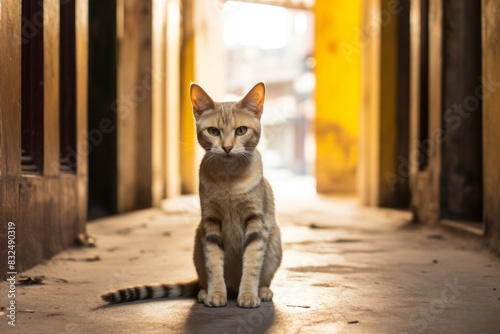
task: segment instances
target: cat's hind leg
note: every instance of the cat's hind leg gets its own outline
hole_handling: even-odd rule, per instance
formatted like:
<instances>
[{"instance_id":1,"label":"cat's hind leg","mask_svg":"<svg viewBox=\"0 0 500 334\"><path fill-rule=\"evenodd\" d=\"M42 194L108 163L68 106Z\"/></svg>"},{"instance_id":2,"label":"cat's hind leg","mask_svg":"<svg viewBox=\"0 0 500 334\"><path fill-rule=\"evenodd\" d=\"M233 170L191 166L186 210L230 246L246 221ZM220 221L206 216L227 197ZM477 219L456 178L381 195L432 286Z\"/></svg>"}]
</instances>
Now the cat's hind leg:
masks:
<instances>
[{"instance_id":1,"label":"cat's hind leg","mask_svg":"<svg viewBox=\"0 0 500 334\"><path fill-rule=\"evenodd\" d=\"M273 297L273 293L270 288L271 282L275 274L281 263L282 256L282 252L280 232L277 226L273 228L270 234L262 269L259 285L259 298L263 301L271 301Z\"/></svg>"}]
</instances>

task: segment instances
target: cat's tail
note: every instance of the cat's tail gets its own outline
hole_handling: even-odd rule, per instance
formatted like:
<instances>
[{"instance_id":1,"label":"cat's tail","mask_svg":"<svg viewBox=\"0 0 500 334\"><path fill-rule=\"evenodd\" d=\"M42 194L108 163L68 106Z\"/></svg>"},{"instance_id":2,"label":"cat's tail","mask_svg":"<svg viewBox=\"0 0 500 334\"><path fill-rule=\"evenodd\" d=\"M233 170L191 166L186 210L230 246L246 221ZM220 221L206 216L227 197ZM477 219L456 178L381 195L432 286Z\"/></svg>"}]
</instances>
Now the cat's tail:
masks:
<instances>
[{"instance_id":1,"label":"cat's tail","mask_svg":"<svg viewBox=\"0 0 500 334\"><path fill-rule=\"evenodd\" d=\"M104 301L111 303L118 303L144 299L159 298L193 297L195 297L199 290L199 280L186 283L168 284L156 284L132 286L123 288L102 294L101 297Z\"/></svg>"}]
</instances>

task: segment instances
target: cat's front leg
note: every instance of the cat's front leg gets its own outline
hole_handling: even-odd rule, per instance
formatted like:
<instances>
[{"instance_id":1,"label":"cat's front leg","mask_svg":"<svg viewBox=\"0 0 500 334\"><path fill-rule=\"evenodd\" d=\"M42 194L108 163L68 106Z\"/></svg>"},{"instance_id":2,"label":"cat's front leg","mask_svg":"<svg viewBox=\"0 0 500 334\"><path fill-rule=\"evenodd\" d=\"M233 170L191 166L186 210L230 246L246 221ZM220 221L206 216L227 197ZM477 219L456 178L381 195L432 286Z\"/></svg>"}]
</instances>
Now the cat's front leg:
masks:
<instances>
[{"instance_id":1,"label":"cat's front leg","mask_svg":"<svg viewBox=\"0 0 500 334\"><path fill-rule=\"evenodd\" d=\"M221 229L221 220L211 217L202 219L203 238L202 239L203 248L207 277L207 291L203 301L206 306L213 307L219 307L227 305L227 294L226 285L224 279L224 247Z\"/></svg>"},{"instance_id":2,"label":"cat's front leg","mask_svg":"<svg viewBox=\"0 0 500 334\"><path fill-rule=\"evenodd\" d=\"M242 276L240 284L237 302L238 306L246 308L254 308L259 306L261 302L258 293L259 284L261 271L265 254L266 246L269 233L265 227L263 220L262 215L252 215L245 223L246 227L245 228L243 262L243 267Z\"/></svg>"}]
</instances>

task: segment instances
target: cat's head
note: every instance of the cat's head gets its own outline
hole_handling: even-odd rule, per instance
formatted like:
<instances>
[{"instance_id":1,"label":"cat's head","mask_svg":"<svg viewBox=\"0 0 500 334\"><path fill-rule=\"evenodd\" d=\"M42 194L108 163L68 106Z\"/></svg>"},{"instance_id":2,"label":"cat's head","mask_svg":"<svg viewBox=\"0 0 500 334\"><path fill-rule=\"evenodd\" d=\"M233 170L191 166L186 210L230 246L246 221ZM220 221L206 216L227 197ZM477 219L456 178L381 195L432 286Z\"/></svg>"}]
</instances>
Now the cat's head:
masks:
<instances>
[{"instance_id":1,"label":"cat's head","mask_svg":"<svg viewBox=\"0 0 500 334\"><path fill-rule=\"evenodd\" d=\"M194 116L196 120L197 137L200 144L205 150L222 158L230 158L239 156L243 156L251 154L259 142L261 131L261 124L260 120L263 110L263 106L265 94L265 87L263 83L259 83L252 88L242 100L234 102L214 102L210 96L198 85L193 83L190 88L190 94Z\"/></svg>"}]
</instances>

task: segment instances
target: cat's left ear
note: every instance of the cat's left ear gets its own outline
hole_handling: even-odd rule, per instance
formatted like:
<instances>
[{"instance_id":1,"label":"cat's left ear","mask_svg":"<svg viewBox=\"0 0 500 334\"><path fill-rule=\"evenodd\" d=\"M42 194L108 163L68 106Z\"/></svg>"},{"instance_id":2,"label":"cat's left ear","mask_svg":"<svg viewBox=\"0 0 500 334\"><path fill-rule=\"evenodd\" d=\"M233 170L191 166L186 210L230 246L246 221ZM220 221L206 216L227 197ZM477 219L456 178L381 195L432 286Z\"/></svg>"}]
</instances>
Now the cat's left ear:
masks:
<instances>
[{"instance_id":1,"label":"cat's left ear","mask_svg":"<svg viewBox=\"0 0 500 334\"><path fill-rule=\"evenodd\" d=\"M264 83L260 82L252 88L242 100L241 102L242 106L247 108L255 113L258 118L260 119L263 109L264 102L265 96L265 87Z\"/></svg>"},{"instance_id":2,"label":"cat's left ear","mask_svg":"<svg viewBox=\"0 0 500 334\"><path fill-rule=\"evenodd\" d=\"M194 117L198 118L204 111L211 109L215 109L215 103L210 97L198 84L192 83L190 87L190 96L193 108Z\"/></svg>"}]
</instances>

